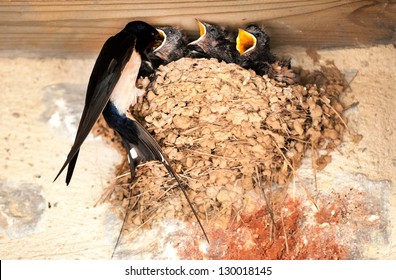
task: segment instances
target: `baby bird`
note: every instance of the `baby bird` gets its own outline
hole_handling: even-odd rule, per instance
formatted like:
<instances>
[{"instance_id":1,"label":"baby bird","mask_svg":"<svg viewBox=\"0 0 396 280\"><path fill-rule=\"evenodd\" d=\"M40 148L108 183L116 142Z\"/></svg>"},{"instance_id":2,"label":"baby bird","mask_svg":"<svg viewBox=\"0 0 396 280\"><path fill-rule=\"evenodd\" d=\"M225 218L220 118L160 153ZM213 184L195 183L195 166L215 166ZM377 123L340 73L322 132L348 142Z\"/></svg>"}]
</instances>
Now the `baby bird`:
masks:
<instances>
[{"instance_id":1,"label":"baby bird","mask_svg":"<svg viewBox=\"0 0 396 280\"><path fill-rule=\"evenodd\" d=\"M200 32L200 37L196 40L188 44L192 48L197 52L201 54L201 57L211 58L215 58L220 61L224 61L227 63L235 63L237 54L235 46L235 40L232 40L232 35L228 33L223 27L216 25L196 20L198 24Z\"/></svg>"},{"instance_id":2,"label":"baby bird","mask_svg":"<svg viewBox=\"0 0 396 280\"><path fill-rule=\"evenodd\" d=\"M270 45L269 47L270 40L269 36L265 32L255 25L250 25L245 29L239 29L238 36L236 40L236 48L240 54L237 59L237 64L244 68L253 70L259 75L264 75L269 73L271 67L270 65L276 61L276 57L270 52Z\"/></svg>"},{"instance_id":3,"label":"baby bird","mask_svg":"<svg viewBox=\"0 0 396 280\"><path fill-rule=\"evenodd\" d=\"M244 29L239 29L238 36L236 40L236 48L240 54L237 58L237 64L246 69L252 69L259 75L266 75L280 82L284 82L288 84L292 84L296 82L296 78L294 73L291 69L291 63L290 59L280 60L270 51L270 37L261 29L255 25L250 25Z\"/></svg>"},{"instance_id":4,"label":"baby bird","mask_svg":"<svg viewBox=\"0 0 396 280\"><path fill-rule=\"evenodd\" d=\"M187 36L185 34L180 28L172 26L167 26L163 27L158 27L157 30L162 38L162 42L155 50L155 52L148 53L148 61L142 64L139 73L139 77L144 77L149 76L154 73L157 68L161 65L165 65L171 62L179 59L188 55L189 49L187 48L188 42Z\"/></svg>"}]
</instances>

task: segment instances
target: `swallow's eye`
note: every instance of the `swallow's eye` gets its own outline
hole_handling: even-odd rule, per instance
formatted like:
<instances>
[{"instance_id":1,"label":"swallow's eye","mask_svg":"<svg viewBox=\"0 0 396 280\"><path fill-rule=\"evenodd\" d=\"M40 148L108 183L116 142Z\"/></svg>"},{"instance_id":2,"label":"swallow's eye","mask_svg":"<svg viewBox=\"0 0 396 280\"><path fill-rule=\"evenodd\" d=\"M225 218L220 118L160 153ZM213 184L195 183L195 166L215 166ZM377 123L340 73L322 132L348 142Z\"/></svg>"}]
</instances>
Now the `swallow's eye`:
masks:
<instances>
[{"instance_id":1,"label":"swallow's eye","mask_svg":"<svg viewBox=\"0 0 396 280\"><path fill-rule=\"evenodd\" d=\"M213 28L210 28L210 32L213 33L215 33L216 29L215 31L215 28L211 27Z\"/></svg>"}]
</instances>

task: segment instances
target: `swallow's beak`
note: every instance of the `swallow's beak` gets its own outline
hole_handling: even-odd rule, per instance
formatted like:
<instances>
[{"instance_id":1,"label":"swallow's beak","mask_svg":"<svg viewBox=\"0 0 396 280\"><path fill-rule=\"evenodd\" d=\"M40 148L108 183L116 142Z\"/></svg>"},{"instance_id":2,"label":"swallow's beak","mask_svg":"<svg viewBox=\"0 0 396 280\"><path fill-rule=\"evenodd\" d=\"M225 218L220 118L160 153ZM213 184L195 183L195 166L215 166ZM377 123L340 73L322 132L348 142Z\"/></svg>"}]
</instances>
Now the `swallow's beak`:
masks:
<instances>
[{"instance_id":1,"label":"swallow's beak","mask_svg":"<svg viewBox=\"0 0 396 280\"><path fill-rule=\"evenodd\" d=\"M162 48L165 44L167 37L164 31L158 28L157 27L158 35L159 33L158 38L155 45L153 47L153 52L156 52Z\"/></svg>"},{"instance_id":2,"label":"swallow's beak","mask_svg":"<svg viewBox=\"0 0 396 280\"><path fill-rule=\"evenodd\" d=\"M257 43L256 37L252 34L242 29L239 29L238 34L238 36L236 40L236 48L240 54L241 55L245 54L245 53L249 52L255 48Z\"/></svg>"},{"instance_id":3,"label":"swallow's beak","mask_svg":"<svg viewBox=\"0 0 396 280\"><path fill-rule=\"evenodd\" d=\"M199 27L200 33L200 37L196 40L192 42L191 42L187 45L197 45L200 40L205 37L206 33L206 26L202 22L197 19L196 20L197 22Z\"/></svg>"}]
</instances>

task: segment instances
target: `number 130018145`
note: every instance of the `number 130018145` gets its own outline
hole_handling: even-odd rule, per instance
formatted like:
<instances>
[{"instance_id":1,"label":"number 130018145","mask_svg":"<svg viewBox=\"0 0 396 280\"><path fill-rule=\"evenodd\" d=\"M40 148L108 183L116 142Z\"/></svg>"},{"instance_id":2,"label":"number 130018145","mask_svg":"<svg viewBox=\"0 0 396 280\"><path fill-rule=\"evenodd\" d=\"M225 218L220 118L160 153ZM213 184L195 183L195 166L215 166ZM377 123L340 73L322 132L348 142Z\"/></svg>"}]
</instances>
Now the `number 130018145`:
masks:
<instances>
[{"instance_id":1,"label":"number 130018145","mask_svg":"<svg viewBox=\"0 0 396 280\"><path fill-rule=\"evenodd\" d=\"M219 275L266 275L268 276L272 274L272 267L219 267Z\"/></svg>"}]
</instances>

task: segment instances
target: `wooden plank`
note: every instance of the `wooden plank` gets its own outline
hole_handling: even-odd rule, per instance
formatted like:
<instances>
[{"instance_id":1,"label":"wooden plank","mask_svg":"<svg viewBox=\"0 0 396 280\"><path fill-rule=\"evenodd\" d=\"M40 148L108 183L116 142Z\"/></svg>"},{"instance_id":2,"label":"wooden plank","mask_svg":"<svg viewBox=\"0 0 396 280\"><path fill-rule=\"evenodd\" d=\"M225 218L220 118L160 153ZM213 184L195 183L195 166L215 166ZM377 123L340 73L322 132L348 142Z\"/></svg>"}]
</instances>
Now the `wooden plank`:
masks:
<instances>
[{"instance_id":1,"label":"wooden plank","mask_svg":"<svg viewBox=\"0 0 396 280\"><path fill-rule=\"evenodd\" d=\"M191 35L197 35L196 18L236 28L253 22L264 26L272 38L272 47L291 45L320 48L370 45L380 43L395 43L396 33L396 1L361 1L313 0L301 1L293 0L281 2L267 0L227 1L210 1L196 0L174 1L170 0L157 2L141 0L129 4L124 1L36 1L0 2L0 50L28 50L50 55L60 55L96 53L107 38L119 30L129 21L138 19L146 21L154 25L177 25L183 28Z\"/></svg>"}]
</instances>

